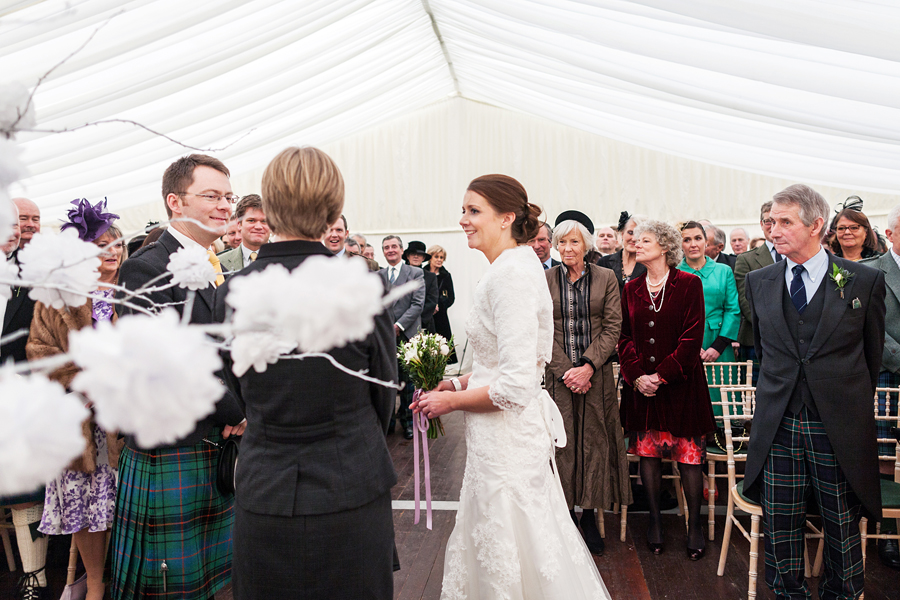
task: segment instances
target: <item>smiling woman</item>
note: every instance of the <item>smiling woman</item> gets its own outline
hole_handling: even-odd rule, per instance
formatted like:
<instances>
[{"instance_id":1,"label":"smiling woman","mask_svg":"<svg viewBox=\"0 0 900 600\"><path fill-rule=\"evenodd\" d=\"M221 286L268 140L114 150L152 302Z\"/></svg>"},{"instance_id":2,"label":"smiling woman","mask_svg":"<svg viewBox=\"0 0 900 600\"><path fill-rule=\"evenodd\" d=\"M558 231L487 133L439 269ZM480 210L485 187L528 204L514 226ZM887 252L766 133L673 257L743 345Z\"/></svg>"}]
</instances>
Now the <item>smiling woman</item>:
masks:
<instances>
[{"instance_id":1,"label":"smiling woman","mask_svg":"<svg viewBox=\"0 0 900 600\"><path fill-rule=\"evenodd\" d=\"M878 255L877 248L878 242L877 237L866 215L860 211L850 208L845 208L832 220L832 229L835 235L831 245L832 251L838 256L855 261L876 256Z\"/></svg>"}]
</instances>

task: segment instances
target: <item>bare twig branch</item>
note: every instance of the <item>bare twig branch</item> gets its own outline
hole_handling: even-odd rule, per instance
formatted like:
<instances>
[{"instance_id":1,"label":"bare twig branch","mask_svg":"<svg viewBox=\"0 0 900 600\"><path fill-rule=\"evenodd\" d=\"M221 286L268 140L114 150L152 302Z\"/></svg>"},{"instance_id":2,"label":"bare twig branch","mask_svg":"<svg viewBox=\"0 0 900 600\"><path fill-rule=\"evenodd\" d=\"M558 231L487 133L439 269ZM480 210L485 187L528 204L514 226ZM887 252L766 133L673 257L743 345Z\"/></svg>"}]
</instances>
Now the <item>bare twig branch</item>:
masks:
<instances>
[{"instance_id":1,"label":"bare twig branch","mask_svg":"<svg viewBox=\"0 0 900 600\"><path fill-rule=\"evenodd\" d=\"M252 133L257 128L252 128L235 140L228 144L219 148L202 148L189 145L151 128L139 122L128 119L114 118L110 119L103 119L68 128L58 129L43 129L35 128L18 130L35 133L49 133L56 134L73 132L78 130L103 124L120 123L132 125L140 128L152 134L163 138L171 142L187 149L202 152L218 152L226 150Z\"/></svg>"},{"instance_id":2,"label":"bare twig branch","mask_svg":"<svg viewBox=\"0 0 900 600\"><path fill-rule=\"evenodd\" d=\"M350 375L371 383L398 390L402 390L403 386L393 382L380 380L366 375L368 370L355 371L337 361L334 357L325 353L305 353L301 354L283 355L280 358L294 359L301 360L305 358L323 358L329 361L338 369Z\"/></svg>"}]
</instances>

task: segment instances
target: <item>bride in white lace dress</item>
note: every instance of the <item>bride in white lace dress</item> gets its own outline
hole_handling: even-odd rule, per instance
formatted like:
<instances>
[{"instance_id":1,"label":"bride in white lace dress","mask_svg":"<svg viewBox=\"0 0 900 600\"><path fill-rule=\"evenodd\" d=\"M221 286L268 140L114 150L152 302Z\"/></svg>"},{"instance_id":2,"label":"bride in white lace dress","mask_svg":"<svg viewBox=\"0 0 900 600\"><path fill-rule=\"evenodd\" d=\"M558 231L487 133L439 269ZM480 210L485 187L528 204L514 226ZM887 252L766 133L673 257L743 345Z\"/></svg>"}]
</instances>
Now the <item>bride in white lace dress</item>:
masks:
<instances>
[{"instance_id":1,"label":"bride in white lace dress","mask_svg":"<svg viewBox=\"0 0 900 600\"><path fill-rule=\"evenodd\" d=\"M456 524L446 547L442 600L471 599L523 600L529 599L600 600L610 598L591 556L569 514L561 486L551 466L555 448L551 434L554 403L541 388L541 374L550 358L553 330L551 301L541 263L533 250L524 243L538 231L540 208L528 202L526 192L517 180L501 175L487 175L473 180L465 194L461 224L467 236L469 247L481 250L492 264L478 285L465 330L475 355L472 373L423 395L413 409L433 418L456 410L465 411L467 458Z\"/></svg>"}]
</instances>

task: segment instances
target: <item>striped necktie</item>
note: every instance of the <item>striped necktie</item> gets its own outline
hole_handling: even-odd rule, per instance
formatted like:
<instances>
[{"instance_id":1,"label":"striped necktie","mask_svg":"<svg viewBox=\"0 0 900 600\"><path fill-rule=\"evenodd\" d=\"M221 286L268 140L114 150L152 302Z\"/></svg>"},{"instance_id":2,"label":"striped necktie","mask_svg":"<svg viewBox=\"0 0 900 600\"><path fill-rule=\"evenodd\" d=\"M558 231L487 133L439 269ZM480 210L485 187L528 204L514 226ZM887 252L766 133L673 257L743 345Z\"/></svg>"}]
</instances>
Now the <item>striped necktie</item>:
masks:
<instances>
[{"instance_id":1,"label":"striped necktie","mask_svg":"<svg viewBox=\"0 0 900 600\"><path fill-rule=\"evenodd\" d=\"M392 266L390 270L390 275L389 280L391 284L394 284L396 280L398 267L394 266Z\"/></svg>"},{"instance_id":2,"label":"striped necktie","mask_svg":"<svg viewBox=\"0 0 900 600\"><path fill-rule=\"evenodd\" d=\"M805 287L802 276L805 269L803 265L797 265L792 268L794 275L790 288L791 299L798 312L802 315L807 305L807 299Z\"/></svg>"},{"instance_id":3,"label":"striped necktie","mask_svg":"<svg viewBox=\"0 0 900 600\"><path fill-rule=\"evenodd\" d=\"M210 249L208 249L208 253L209 261L212 265L217 275L215 283L216 287L224 283L225 279L223 275L221 266L220 261L214 252Z\"/></svg>"}]
</instances>

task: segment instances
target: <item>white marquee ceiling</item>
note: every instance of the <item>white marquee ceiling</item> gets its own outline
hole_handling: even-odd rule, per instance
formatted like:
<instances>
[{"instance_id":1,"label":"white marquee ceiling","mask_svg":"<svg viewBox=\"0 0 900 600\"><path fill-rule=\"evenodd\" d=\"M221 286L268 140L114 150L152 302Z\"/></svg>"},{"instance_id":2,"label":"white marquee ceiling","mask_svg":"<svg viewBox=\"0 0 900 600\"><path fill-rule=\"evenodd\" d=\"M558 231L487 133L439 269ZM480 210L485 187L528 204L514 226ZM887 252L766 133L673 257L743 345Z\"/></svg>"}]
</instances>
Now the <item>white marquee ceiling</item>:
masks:
<instances>
[{"instance_id":1,"label":"white marquee ceiling","mask_svg":"<svg viewBox=\"0 0 900 600\"><path fill-rule=\"evenodd\" d=\"M171 0L90 0L0 1L0 80L20 80L28 86L81 46L85 46L52 72L34 94L40 129L61 130L109 119L129 119L191 146L226 149L215 152L237 173L258 169L287 145L328 143L454 95L543 117L584 131L690 159L784 178L891 194L900 191L900 6L895 1L807 0L645 0L630 2L611 0L270 0L198 2ZM114 209L158 201L161 172L172 159L188 150L134 125L111 122L66 133L27 133L20 136L32 177L24 182L26 193L52 212L76 196L111 197Z\"/></svg>"}]
</instances>

